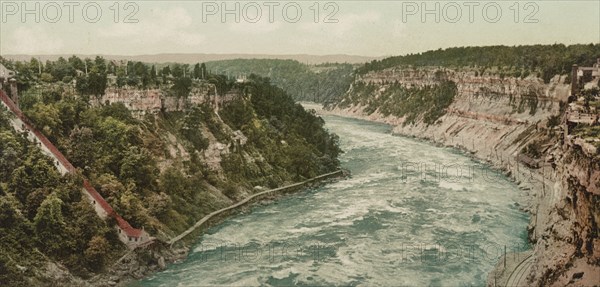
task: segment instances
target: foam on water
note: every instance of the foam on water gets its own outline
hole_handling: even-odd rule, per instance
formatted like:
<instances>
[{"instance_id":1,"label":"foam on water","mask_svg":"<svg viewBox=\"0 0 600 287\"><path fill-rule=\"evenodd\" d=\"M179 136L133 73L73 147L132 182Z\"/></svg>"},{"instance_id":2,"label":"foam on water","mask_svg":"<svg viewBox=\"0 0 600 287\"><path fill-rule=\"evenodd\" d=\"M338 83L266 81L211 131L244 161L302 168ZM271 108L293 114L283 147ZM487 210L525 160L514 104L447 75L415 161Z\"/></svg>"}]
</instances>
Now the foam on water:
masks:
<instances>
[{"instance_id":1,"label":"foam on water","mask_svg":"<svg viewBox=\"0 0 600 287\"><path fill-rule=\"evenodd\" d=\"M341 157L342 165L352 171L352 177L320 188L280 199L277 204L255 207L252 212L236 216L213 228L200 238L187 260L136 284L146 286L173 286L224 285L228 286L329 285L371 286L376 285L463 286L484 285L486 276L498 259L498 251L506 245L509 250L526 247L527 215L515 208L514 203L519 191L515 185L503 177L488 178L481 174L491 171L486 167L451 149L435 147L412 139L392 136L388 126L338 117L325 117L329 129L340 136L340 143L345 152ZM432 167L456 165L473 168L478 171L473 174L454 173L454 177L445 179L443 169L406 170L406 163L417 163Z\"/></svg>"}]
</instances>

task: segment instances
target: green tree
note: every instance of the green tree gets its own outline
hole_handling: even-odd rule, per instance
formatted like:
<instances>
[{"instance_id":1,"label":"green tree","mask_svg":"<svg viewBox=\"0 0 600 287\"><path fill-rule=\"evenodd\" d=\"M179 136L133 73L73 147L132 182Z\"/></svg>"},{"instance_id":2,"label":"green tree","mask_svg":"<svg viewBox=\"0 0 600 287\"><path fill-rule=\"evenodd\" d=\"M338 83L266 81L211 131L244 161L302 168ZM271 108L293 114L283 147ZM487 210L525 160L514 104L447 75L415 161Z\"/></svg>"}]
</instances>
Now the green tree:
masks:
<instances>
[{"instance_id":1,"label":"green tree","mask_svg":"<svg viewBox=\"0 0 600 287\"><path fill-rule=\"evenodd\" d=\"M55 141L60 135L62 128L62 122L60 116L59 110L54 104L50 104L36 103L31 110L26 111L29 118L39 129L43 131L46 136L51 140Z\"/></svg>"},{"instance_id":2,"label":"green tree","mask_svg":"<svg viewBox=\"0 0 600 287\"><path fill-rule=\"evenodd\" d=\"M190 198L191 194L186 183L188 182L187 178L177 168L169 167L160 175L159 186L161 191L169 195L181 196Z\"/></svg>"},{"instance_id":3,"label":"green tree","mask_svg":"<svg viewBox=\"0 0 600 287\"><path fill-rule=\"evenodd\" d=\"M85 71L85 65L83 61L79 58L77 56L73 55L74 56L69 57L68 61L71 66L76 70Z\"/></svg>"},{"instance_id":4,"label":"green tree","mask_svg":"<svg viewBox=\"0 0 600 287\"><path fill-rule=\"evenodd\" d=\"M86 127L81 127L83 128L75 127L71 132L69 136L69 142L68 153L70 161L76 166L81 168L85 170L94 162L94 158L95 152L97 148L93 132L90 128Z\"/></svg>"},{"instance_id":5,"label":"green tree","mask_svg":"<svg viewBox=\"0 0 600 287\"><path fill-rule=\"evenodd\" d=\"M107 75L96 71L89 73L88 80L88 87L87 94L96 96L98 98L104 94L107 84Z\"/></svg>"},{"instance_id":6,"label":"green tree","mask_svg":"<svg viewBox=\"0 0 600 287\"><path fill-rule=\"evenodd\" d=\"M169 195L163 192L153 194L147 198L147 206L150 213L154 216L160 218L164 218L172 208L172 201Z\"/></svg>"},{"instance_id":7,"label":"green tree","mask_svg":"<svg viewBox=\"0 0 600 287\"><path fill-rule=\"evenodd\" d=\"M134 183L138 190L140 190L153 187L158 176L158 170L152 156L149 151L143 148L132 146L126 152L121 164L119 177L122 181Z\"/></svg>"},{"instance_id":8,"label":"green tree","mask_svg":"<svg viewBox=\"0 0 600 287\"><path fill-rule=\"evenodd\" d=\"M11 179L8 186L10 190L14 192L16 197L21 203L25 204L28 195L36 188L42 188L53 187L57 185L59 180L59 175L54 166L50 163L48 159L37 150L31 150L27 158L22 165L17 168L12 172Z\"/></svg>"},{"instance_id":9,"label":"green tree","mask_svg":"<svg viewBox=\"0 0 600 287\"><path fill-rule=\"evenodd\" d=\"M36 188L30 193L28 195L26 199L25 208L26 215L29 220L33 220L37 213L38 208L40 207L43 202L51 192L51 190L47 188Z\"/></svg>"},{"instance_id":10,"label":"green tree","mask_svg":"<svg viewBox=\"0 0 600 287\"><path fill-rule=\"evenodd\" d=\"M149 220L149 216L148 211L144 207L139 197L130 190L128 190L120 196L118 204L119 212L123 217L128 219L129 223L135 226L146 226Z\"/></svg>"},{"instance_id":11,"label":"green tree","mask_svg":"<svg viewBox=\"0 0 600 287\"><path fill-rule=\"evenodd\" d=\"M94 271L98 271L103 270L106 262L106 255L111 250L110 246L108 242L104 237L100 236L94 236L89 242L88 247L84 253L87 262L87 266Z\"/></svg>"},{"instance_id":12,"label":"green tree","mask_svg":"<svg viewBox=\"0 0 600 287\"><path fill-rule=\"evenodd\" d=\"M182 77L181 78L177 78L174 80L174 84L171 88L177 98L186 98L189 94L191 90L192 83L191 78L185 77L186 78Z\"/></svg>"},{"instance_id":13,"label":"green tree","mask_svg":"<svg viewBox=\"0 0 600 287\"><path fill-rule=\"evenodd\" d=\"M193 77L194 79L198 79L201 78L202 74L200 66L200 64L196 63L198 64L195 64L193 71Z\"/></svg>"},{"instance_id":14,"label":"green tree","mask_svg":"<svg viewBox=\"0 0 600 287\"><path fill-rule=\"evenodd\" d=\"M180 78L184 76L184 71L182 65L175 63L177 64L174 64L171 70L171 72L172 76L176 78Z\"/></svg>"},{"instance_id":15,"label":"green tree","mask_svg":"<svg viewBox=\"0 0 600 287\"><path fill-rule=\"evenodd\" d=\"M64 202L58 198L55 194L51 194L42 202L34 219L34 227L38 240L38 244L49 254L56 256L62 254L63 246L62 236L66 224L61 210Z\"/></svg>"},{"instance_id":16,"label":"green tree","mask_svg":"<svg viewBox=\"0 0 600 287\"><path fill-rule=\"evenodd\" d=\"M163 67L162 71L162 75L165 76L169 76L171 75L171 71L170 66L166 65L168 66Z\"/></svg>"},{"instance_id":17,"label":"green tree","mask_svg":"<svg viewBox=\"0 0 600 287\"><path fill-rule=\"evenodd\" d=\"M243 130L243 126L251 123L254 116L254 111L249 103L243 99L239 98L230 103L224 107L223 113L223 120L234 129L238 129Z\"/></svg>"},{"instance_id":18,"label":"green tree","mask_svg":"<svg viewBox=\"0 0 600 287\"><path fill-rule=\"evenodd\" d=\"M152 65L150 73L150 79L152 80L153 84L156 84L157 74L157 72L155 66L156 65Z\"/></svg>"},{"instance_id":19,"label":"green tree","mask_svg":"<svg viewBox=\"0 0 600 287\"><path fill-rule=\"evenodd\" d=\"M14 133L6 131L0 131L0 182L5 182L9 180L12 173L15 169L21 165L21 160L20 155L24 153L24 151L20 143L17 139Z\"/></svg>"},{"instance_id":20,"label":"green tree","mask_svg":"<svg viewBox=\"0 0 600 287\"><path fill-rule=\"evenodd\" d=\"M188 112L187 112L183 119L180 130L181 134L198 150L204 150L208 147L209 143L208 139L205 138L202 133L201 124L204 118L203 111L198 107L194 107Z\"/></svg>"}]
</instances>

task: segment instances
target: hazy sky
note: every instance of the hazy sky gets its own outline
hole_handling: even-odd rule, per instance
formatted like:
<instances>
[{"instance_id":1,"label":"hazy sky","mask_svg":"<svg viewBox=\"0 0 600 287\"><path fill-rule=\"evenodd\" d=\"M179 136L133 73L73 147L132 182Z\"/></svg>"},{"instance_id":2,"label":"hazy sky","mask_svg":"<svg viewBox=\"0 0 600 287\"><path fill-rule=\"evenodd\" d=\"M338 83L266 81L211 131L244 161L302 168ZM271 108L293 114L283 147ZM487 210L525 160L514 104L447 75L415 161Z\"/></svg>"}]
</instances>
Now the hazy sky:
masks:
<instances>
[{"instance_id":1,"label":"hazy sky","mask_svg":"<svg viewBox=\"0 0 600 287\"><path fill-rule=\"evenodd\" d=\"M0 54L107 54L132 55L166 53L234 53L257 54L347 54L373 56L395 55L456 46L573 43L600 43L600 1L348 1L253 1L121 1L51 2L2 0L0 15ZM229 14L223 14L223 10L230 10Z\"/></svg>"}]
</instances>

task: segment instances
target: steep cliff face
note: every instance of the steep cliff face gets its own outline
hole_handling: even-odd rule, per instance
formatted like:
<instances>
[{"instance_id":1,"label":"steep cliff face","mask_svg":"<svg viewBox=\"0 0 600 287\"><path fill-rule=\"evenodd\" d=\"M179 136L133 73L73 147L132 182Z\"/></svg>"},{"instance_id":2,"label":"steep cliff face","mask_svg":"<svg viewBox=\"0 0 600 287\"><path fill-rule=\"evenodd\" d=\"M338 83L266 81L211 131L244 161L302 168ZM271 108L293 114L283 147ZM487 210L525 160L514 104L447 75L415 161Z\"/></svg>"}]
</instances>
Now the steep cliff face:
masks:
<instances>
[{"instance_id":1,"label":"steep cliff face","mask_svg":"<svg viewBox=\"0 0 600 287\"><path fill-rule=\"evenodd\" d=\"M571 141L567 139L564 145L557 146L550 151L550 156L556 159L556 180L552 190L552 196L538 198L540 220L537 225L538 233L534 250L534 263L528 279L535 285L548 285L563 286L571 284L578 286L590 286L597 285L600 280L600 243L598 226L600 218L600 157L597 153L593 154L586 152L579 141Z\"/></svg>"},{"instance_id":2,"label":"steep cliff face","mask_svg":"<svg viewBox=\"0 0 600 287\"><path fill-rule=\"evenodd\" d=\"M368 73L357 79L339 103L330 107L324 112L393 124L395 133L424 139L465 150L503 170L516 181L524 191L522 201L532 216L529 231L530 240L534 243L534 260L528 279L529 284L562 286L570 282L582 285L600 283L598 225L599 210L598 183L600 179L599 156L584 153L579 145L570 141L563 145L560 128L548 124L549 117L561 114L561 102L566 102L570 91L563 76L556 76L546 85L542 79L532 76L523 78L503 77L493 71L480 75L478 70L465 68L452 70L440 68L392 68L381 71ZM437 85L445 81L451 81L456 84L456 92L449 105L440 107L435 100L428 102L432 107L412 107L423 112L415 116L407 112L394 114L389 111L410 101L411 96L421 96L413 102L427 102L421 93L414 93L400 101L394 100L400 96L386 91L400 86L415 90ZM533 144L537 146L537 156L523 155L523 149ZM444 109L434 122L425 123L427 115ZM430 95L435 99L441 95Z\"/></svg>"},{"instance_id":3,"label":"steep cliff face","mask_svg":"<svg viewBox=\"0 0 600 287\"><path fill-rule=\"evenodd\" d=\"M333 112L388 123L394 126L394 132L430 140L470 151L480 158L498 162L501 167L516 170L515 159L524 146L540 137L538 131L546 128L546 122L549 117L559 113L561 101L566 101L569 88L564 82L564 77L556 77L547 85L541 79L534 77L521 78L507 77L503 78L498 75L478 75L476 70L454 70L427 68L404 70L395 68L378 72L372 72L357 80L339 104L329 109ZM353 87L359 82L373 85L374 92L364 97L377 99L391 85L397 82L403 85L414 87L421 87L436 84L443 80L448 80L456 83L457 91L450 105L444 109L445 113L432 124L423 123L421 114L413 124L407 122L406 118L393 115L384 115L380 111L385 105L402 105L402 102L383 102L372 113L364 112L370 105L360 103L353 91Z\"/></svg>"},{"instance_id":4,"label":"steep cliff face","mask_svg":"<svg viewBox=\"0 0 600 287\"><path fill-rule=\"evenodd\" d=\"M225 104L231 101L239 96L239 91L233 90L223 95L219 95L216 91L215 85L207 83L202 83L196 85L191 88L187 97L177 97L162 89L156 88L146 90L130 87L124 87L120 88L114 87L110 87L105 90L105 94L98 98L92 99L92 104L96 106L102 104L123 103L136 116L142 116L146 114L155 114L162 110L166 112L183 111L195 105L208 104L212 106L217 110Z\"/></svg>"}]
</instances>

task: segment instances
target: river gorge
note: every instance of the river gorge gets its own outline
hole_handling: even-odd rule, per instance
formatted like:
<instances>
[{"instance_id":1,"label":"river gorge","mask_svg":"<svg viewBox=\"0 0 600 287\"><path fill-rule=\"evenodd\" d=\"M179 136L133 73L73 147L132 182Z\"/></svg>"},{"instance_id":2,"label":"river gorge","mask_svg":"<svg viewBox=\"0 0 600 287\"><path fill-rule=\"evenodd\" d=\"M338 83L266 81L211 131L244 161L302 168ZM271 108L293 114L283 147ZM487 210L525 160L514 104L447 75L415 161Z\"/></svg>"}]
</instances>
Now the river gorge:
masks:
<instances>
[{"instance_id":1,"label":"river gorge","mask_svg":"<svg viewBox=\"0 0 600 287\"><path fill-rule=\"evenodd\" d=\"M330 115L323 117L329 130L339 135L341 148L346 152L340 158L343 167L351 171L351 178L289 196L269 204L257 206L247 213L237 215L206 231L192 248L186 260L170 265L166 270L131 285L136 286L175 286L223 285L232 286L267 285L341 285L480 286L486 284L487 276L505 252L519 252L529 249L526 229L530 216L521 210L525 197L515 184L499 172L452 148L443 148L409 138L391 135L392 128L388 125Z\"/></svg>"}]
</instances>

